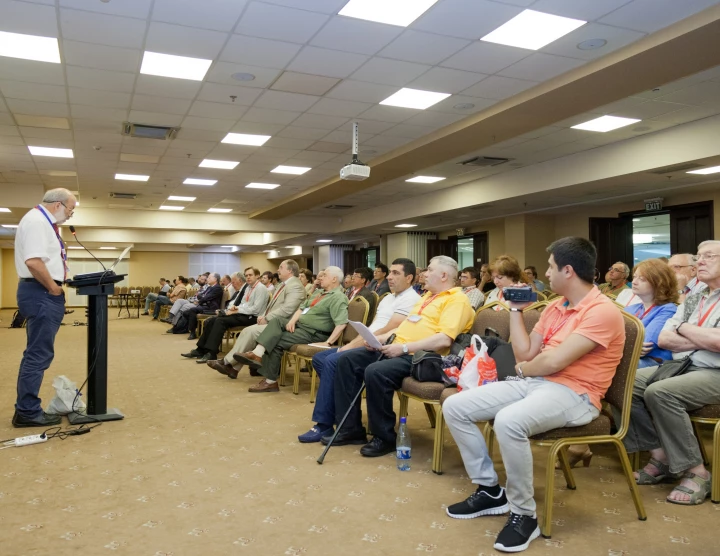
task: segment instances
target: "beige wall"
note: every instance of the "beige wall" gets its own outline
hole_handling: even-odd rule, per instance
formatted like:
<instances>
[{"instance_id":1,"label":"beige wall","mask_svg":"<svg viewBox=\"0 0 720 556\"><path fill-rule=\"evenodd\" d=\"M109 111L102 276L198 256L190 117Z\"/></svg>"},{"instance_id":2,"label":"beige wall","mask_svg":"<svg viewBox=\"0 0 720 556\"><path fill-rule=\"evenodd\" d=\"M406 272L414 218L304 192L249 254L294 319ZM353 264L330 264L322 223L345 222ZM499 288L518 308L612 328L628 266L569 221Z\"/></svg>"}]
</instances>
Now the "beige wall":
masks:
<instances>
[{"instance_id":1,"label":"beige wall","mask_svg":"<svg viewBox=\"0 0 720 556\"><path fill-rule=\"evenodd\" d=\"M380 259L389 263L389 262L398 258L404 258L408 256L408 237L407 233L397 233L387 235L387 247L385 259Z\"/></svg>"},{"instance_id":2,"label":"beige wall","mask_svg":"<svg viewBox=\"0 0 720 556\"><path fill-rule=\"evenodd\" d=\"M1 262L1 267L0 272L2 275L2 280L0 286L1 295L0 306L3 308L17 308L16 297L18 278L14 262L14 249L3 249L0 254Z\"/></svg>"},{"instance_id":3,"label":"beige wall","mask_svg":"<svg viewBox=\"0 0 720 556\"><path fill-rule=\"evenodd\" d=\"M173 279L179 275L186 276L189 268L189 258L188 253L178 252L151 252L133 251L131 258L129 260L129 274L128 279L131 285L140 286L154 286L160 277L164 277L167 279Z\"/></svg>"},{"instance_id":4,"label":"beige wall","mask_svg":"<svg viewBox=\"0 0 720 556\"><path fill-rule=\"evenodd\" d=\"M270 271L275 272L279 264L271 261L267 259L267 255L264 253L243 253L239 255L239 267L241 271L248 267L254 267L259 269L261 273L269 270Z\"/></svg>"}]
</instances>

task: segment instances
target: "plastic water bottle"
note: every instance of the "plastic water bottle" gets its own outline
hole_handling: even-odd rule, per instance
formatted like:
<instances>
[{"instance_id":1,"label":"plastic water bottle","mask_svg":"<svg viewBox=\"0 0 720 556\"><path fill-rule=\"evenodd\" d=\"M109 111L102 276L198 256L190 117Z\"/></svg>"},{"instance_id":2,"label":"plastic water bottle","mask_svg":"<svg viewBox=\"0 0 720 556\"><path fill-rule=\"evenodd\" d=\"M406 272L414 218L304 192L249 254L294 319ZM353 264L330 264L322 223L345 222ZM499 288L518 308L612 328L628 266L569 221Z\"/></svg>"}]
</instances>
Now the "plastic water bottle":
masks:
<instances>
[{"instance_id":1,"label":"plastic water bottle","mask_svg":"<svg viewBox=\"0 0 720 556\"><path fill-rule=\"evenodd\" d=\"M409 471L411 468L411 441L406 422L406 417L401 417L396 442L396 450L397 468L402 471Z\"/></svg>"}]
</instances>

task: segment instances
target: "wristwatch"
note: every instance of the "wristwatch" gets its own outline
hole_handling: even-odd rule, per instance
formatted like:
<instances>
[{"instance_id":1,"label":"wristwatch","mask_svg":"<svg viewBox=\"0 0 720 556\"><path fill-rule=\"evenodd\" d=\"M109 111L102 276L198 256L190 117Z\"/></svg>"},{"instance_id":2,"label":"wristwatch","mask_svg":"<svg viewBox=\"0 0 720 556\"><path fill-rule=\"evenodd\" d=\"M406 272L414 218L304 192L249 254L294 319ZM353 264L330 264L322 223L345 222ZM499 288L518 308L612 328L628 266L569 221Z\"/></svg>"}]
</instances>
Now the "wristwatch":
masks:
<instances>
[{"instance_id":1,"label":"wristwatch","mask_svg":"<svg viewBox=\"0 0 720 556\"><path fill-rule=\"evenodd\" d=\"M403 354L407 355L409 352L407 345L408 344L402 344L402 346Z\"/></svg>"},{"instance_id":2,"label":"wristwatch","mask_svg":"<svg viewBox=\"0 0 720 556\"><path fill-rule=\"evenodd\" d=\"M510 310L508 311L513 312L518 312L522 313L523 312L522 309L512 307L508 309Z\"/></svg>"},{"instance_id":3,"label":"wristwatch","mask_svg":"<svg viewBox=\"0 0 720 556\"><path fill-rule=\"evenodd\" d=\"M519 365L517 366L516 367L516 373L519 378L523 380L525 379L524 375Z\"/></svg>"}]
</instances>

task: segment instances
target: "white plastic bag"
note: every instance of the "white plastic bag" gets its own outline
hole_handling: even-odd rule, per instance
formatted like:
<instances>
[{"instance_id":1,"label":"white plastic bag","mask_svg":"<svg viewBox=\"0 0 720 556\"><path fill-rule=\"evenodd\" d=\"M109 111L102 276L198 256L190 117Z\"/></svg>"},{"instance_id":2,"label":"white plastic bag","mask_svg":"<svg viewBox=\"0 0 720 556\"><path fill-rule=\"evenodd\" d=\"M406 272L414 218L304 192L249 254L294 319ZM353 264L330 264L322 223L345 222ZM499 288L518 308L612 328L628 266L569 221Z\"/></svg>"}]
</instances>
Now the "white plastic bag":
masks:
<instances>
[{"instance_id":1,"label":"white plastic bag","mask_svg":"<svg viewBox=\"0 0 720 556\"><path fill-rule=\"evenodd\" d=\"M473 335L470 347L467 348L460 376L458 382L458 391L475 388L479 386L493 382L497 382L498 378L496 366L494 359L488 355L488 347L479 335Z\"/></svg>"},{"instance_id":2,"label":"white plastic bag","mask_svg":"<svg viewBox=\"0 0 720 556\"><path fill-rule=\"evenodd\" d=\"M86 405L78 393L76 384L62 374L53 380L53 386L57 393L48 406L46 413L57 415L66 415L74 412L84 412ZM73 401L75 405L73 409Z\"/></svg>"}]
</instances>

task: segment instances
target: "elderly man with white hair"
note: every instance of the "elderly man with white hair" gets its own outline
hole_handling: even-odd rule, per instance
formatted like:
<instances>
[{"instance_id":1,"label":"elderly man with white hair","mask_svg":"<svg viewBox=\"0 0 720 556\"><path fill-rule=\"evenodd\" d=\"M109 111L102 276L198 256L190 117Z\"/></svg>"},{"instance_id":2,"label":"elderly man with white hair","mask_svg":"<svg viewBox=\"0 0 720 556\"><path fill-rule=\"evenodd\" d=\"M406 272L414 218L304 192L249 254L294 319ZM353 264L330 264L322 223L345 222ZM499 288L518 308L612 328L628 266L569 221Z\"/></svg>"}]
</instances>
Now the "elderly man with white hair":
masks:
<instances>
[{"instance_id":1,"label":"elderly man with white hair","mask_svg":"<svg viewBox=\"0 0 720 556\"><path fill-rule=\"evenodd\" d=\"M335 266L327 267L321 281L322 293L303 302L287 324L278 319L270 321L257 340L258 344L254 350L241 354L236 354L236 358L258 371L264 378L255 386L248 389L252 393L279 392L277 381L283 352L292 345L319 342L335 343L340 337L348 323L348 300L344 293L343 284L344 275L343 270Z\"/></svg>"}]
</instances>

